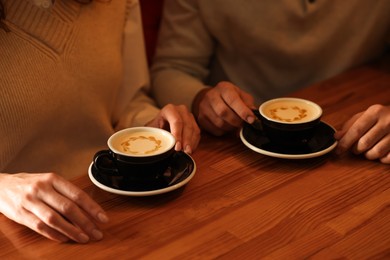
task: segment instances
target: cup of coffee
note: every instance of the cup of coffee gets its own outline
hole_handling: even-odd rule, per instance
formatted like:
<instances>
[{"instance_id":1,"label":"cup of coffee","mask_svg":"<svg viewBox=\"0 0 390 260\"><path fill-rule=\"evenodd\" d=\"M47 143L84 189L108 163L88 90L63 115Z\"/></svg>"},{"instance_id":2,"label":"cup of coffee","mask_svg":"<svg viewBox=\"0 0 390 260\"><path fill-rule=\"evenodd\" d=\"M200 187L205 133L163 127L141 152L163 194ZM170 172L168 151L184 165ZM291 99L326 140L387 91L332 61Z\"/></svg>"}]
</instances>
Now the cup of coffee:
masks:
<instances>
[{"instance_id":1,"label":"cup of coffee","mask_svg":"<svg viewBox=\"0 0 390 260\"><path fill-rule=\"evenodd\" d=\"M283 97L281 98L271 99L261 104L259 108L260 119L262 123L262 127L265 134L272 142L283 145L305 145L312 137L316 129L320 122L322 114L322 108L317 104L308 100L297 98Z\"/></svg>"},{"instance_id":2,"label":"cup of coffee","mask_svg":"<svg viewBox=\"0 0 390 260\"><path fill-rule=\"evenodd\" d=\"M102 176L110 182L117 181L128 183L146 183L155 182L162 178L163 174L168 167L171 159L175 151L174 148L176 141L173 135L169 132L162 129L150 127L135 127L122 130L115 133L108 139L107 144L109 149L100 151L95 154L93 160L93 164Z\"/></svg>"}]
</instances>

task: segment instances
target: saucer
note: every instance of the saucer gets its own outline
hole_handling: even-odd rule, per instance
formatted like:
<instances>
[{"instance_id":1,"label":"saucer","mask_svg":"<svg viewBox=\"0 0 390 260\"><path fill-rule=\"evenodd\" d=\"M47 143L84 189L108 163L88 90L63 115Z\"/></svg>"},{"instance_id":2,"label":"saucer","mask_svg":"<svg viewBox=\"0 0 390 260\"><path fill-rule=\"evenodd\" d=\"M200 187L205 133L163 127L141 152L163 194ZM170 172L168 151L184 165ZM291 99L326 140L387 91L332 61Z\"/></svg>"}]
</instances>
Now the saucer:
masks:
<instances>
[{"instance_id":1,"label":"saucer","mask_svg":"<svg viewBox=\"0 0 390 260\"><path fill-rule=\"evenodd\" d=\"M150 196L169 192L177 189L188 183L193 177L196 171L196 165L191 156L183 152L176 152L170 164L163 177L164 180L149 186L142 185L135 183L125 185L119 181L112 178L108 180L106 176L100 173L98 169L94 166L93 161L90 165L88 171L89 177L93 184L105 191L119 195L132 196Z\"/></svg>"},{"instance_id":2,"label":"saucer","mask_svg":"<svg viewBox=\"0 0 390 260\"><path fill-rule=\"evenodd\" d=\"M241 141L250 149L261 154L273 157L287 159L306 159L321 156L331 151L336 147L337 143L333 136L335 132L334 128L324 122L321 121L312 139L304 145L297 147L282 146L271 142L264 134L261 130L258 130L247 124L241 129L240 134Z\"/></svg>"}]
</instances>

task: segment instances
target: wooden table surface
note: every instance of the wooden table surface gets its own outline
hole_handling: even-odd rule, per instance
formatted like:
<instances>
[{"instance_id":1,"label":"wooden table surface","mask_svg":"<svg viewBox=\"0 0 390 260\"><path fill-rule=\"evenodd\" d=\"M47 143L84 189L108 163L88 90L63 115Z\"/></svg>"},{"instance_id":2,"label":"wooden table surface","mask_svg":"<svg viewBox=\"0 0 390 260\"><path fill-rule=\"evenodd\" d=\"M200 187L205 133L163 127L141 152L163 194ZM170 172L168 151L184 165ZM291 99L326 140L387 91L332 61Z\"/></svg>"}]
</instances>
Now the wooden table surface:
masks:
<instances>
[{"instance_id":1,"label":"wooden table surface","mask_svg":"<svg viewBox=\"0 0 390 260\"><path fill-rule=\"evenodd\" d=\"M136 197L122 196L106 192L93 185L87 175L73 181L90 195L109 213L110 223L101 226L105 236L102 241L87 244L59 243L51 241L0 215L0 259L173 259L208 259L212 258L229 259L300 259L304 258L319 259L390 259L390 166L347 153L338 157L334 152L317 158L300 160L277 159L265 156L248 149L239 139L238 133L219 138L204 135L200 146L193 156L197 166L195 177L183 188L166 194L148 197ZM374 103L390 104L390 72L370 67L362 67L292 94L297 97L307 98L320 104L324 111L323 121L337 128L354 114Z\"/></svg>"}]
</instances>

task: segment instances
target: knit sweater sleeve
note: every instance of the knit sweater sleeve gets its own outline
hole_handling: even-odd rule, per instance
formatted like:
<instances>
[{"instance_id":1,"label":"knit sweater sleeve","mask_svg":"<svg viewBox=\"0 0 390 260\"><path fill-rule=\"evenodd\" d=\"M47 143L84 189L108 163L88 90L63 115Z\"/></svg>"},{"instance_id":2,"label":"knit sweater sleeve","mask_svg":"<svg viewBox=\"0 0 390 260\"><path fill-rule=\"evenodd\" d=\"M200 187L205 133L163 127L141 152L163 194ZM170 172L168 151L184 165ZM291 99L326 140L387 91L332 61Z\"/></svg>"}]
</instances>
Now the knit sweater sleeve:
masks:
<instances>
[{"instance_id":1,"label":"knit sweater sleeve","mask_svg":"<svg viewBox=\"0 0 390 260\"><path fill-rule=\"evenodd\" d=\"M209 72L208 67L214 48L213 38L208 32L203 23L199 14L196 1L176 0L168 0L165 3L156 52L151 71L152 85L152 92L159 105L165 105L169 103L180 104L185 104L191 111L191 107L194 97L198 92L206 87L203 83Z\"/></svg>"},{"instance_id":2,"label":"knit sweater sleeve","mask_svg":"<svg viewBox=\"0 0 390 260\"><path fill-rule=\"evenodd\" d=\"M139 2L137 1L130 1L127 12L127 17L124 29L123 54L124 73L123 74L123 85L121 90L118 95L117 99L116 110L114 116L116 123L115 127L117 130L123 128L133 126L139 126L144 125L155 117L159 111L155 102L150 96L150 81L143 36L142 25Z\"/></svg>"}]
</instances>

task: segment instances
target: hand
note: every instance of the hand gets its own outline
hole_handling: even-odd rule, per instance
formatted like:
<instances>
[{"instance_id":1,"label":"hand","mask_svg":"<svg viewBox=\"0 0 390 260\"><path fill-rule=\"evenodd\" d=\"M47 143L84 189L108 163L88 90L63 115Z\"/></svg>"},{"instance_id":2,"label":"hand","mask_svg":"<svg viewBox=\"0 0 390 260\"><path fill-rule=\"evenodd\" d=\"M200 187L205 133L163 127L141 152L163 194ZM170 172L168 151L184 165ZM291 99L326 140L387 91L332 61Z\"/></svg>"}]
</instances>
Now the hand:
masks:
<instances>
[{"instance_id":1,"label":"hand","mask_svg":"<svg viewBox=\"0 0 390 260\"><path fill-rule=\"evenodd\" d=\"M9 218L17 222L30 228L40 234L48 238L56 241L65 242L70 239L80 243L85 243L92 239L97 240L102 239L103 235L94 222L106 223L108 219L101 207L95 202L84 192L69 182L57 175L52 173L33 174L25 173L19 173L17 174L0 174L0 212Z\"/></svg>"},{"instance_id":2,"label":"hand","mask_svg":"<svg viewBox=\"0 0 390 260\"><path fill-rule=\"evenodd\" d=\"M251 124L256 119L251 109L255 109L253 97L236 86L228 82L220 82L215 87L209 88L200 92L195 99L193 106L194 114L199 124L202 128L215 135L218 136L241 127L243 120Z\"/></svg>"},{"instance_id":3,"label":"hand","mask_svg":"<svg viewBox=\"0 0 390 260\"><path fill-rule=\"evenodd\" d=\"M378 159L383 163L390 164L390 106L385 106L376 104L370 107L365 111L355 115L345 123L341 130L335 134L335 138L339 141L337 152L340 153L350 149L356 154L360 154L364 153L365 157L370 160L374 160Z\"/></svg>"},{"instance_id":4,"label":"hand","mask_svg":"<svg viewBox=\"0 0 390 260\"><path fill-rule=\"evenodd\" d=\"M177 105L168 104L162 108L159 114L150 122L146 125L149 126L156 127L165 129L170 130L176 139L176 143L175 150L178 151L183 150L190 155L197 147L199 143L200 139L200 130L193 116L184 105L175 106Z\"/></svg>"}]
</instances>

